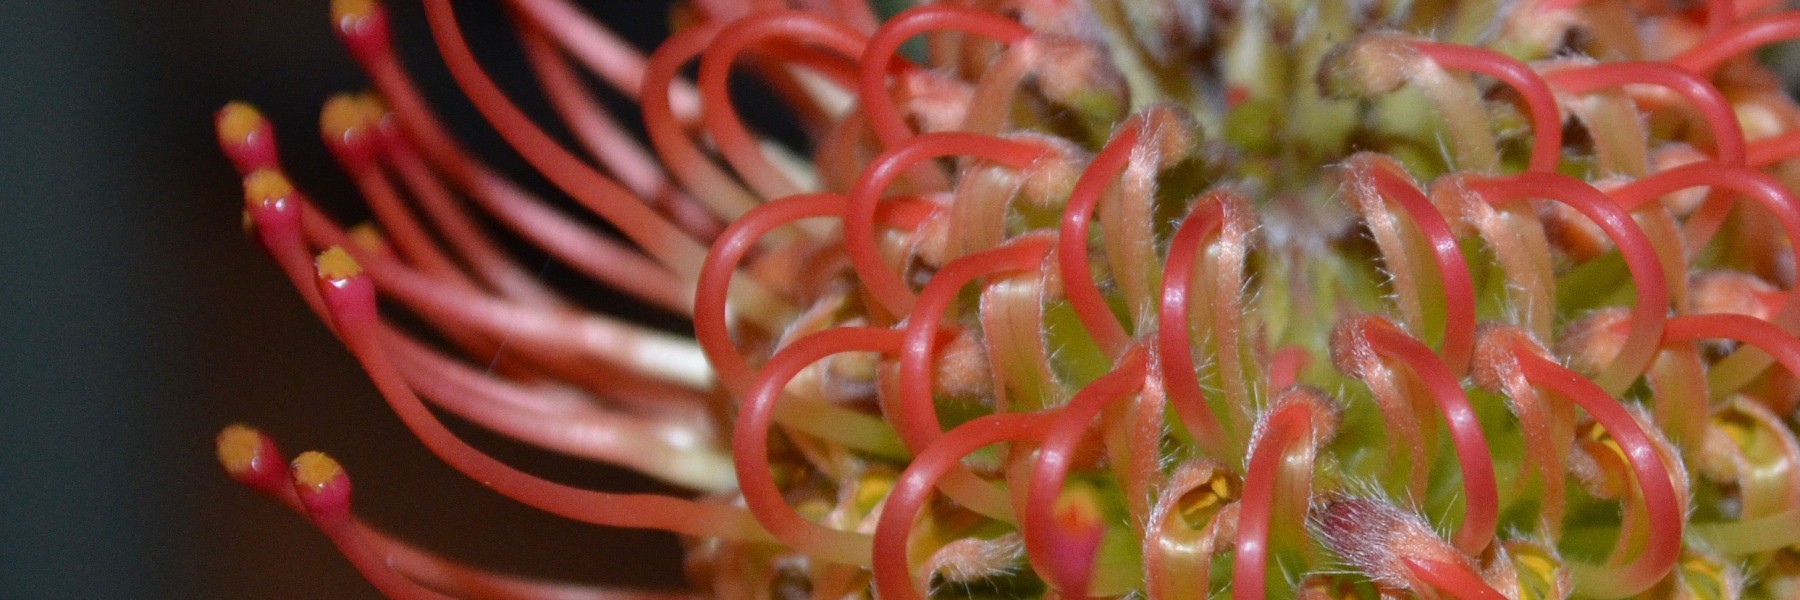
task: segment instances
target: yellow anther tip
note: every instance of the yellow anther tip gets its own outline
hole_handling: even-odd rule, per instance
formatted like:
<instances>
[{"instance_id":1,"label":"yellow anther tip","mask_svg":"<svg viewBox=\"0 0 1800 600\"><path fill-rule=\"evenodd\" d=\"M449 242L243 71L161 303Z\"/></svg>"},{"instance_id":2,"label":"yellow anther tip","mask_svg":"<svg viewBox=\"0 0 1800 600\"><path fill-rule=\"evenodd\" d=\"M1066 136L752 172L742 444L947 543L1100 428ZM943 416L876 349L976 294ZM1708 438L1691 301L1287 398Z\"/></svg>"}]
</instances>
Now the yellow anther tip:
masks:
<instances>
[{"instance_id":1,"label":"yellow anther tip","mask_svg":"<svg viewBox=\"0 0 1800 600\"><path fill-rule=\"evenodd\" d=\"M295 191L290 181L279 172L272 169L260 169L247 175L244 179L245 200L247 204L257 204L280 199L288 196Z\"/></svg>"},{"instance_id":2,"label":"yellow anther tip","mask_svg":"<svg viewBox=\"0 0 1800 600\"><path fill-rule=\"evenodd\" d=\"M378 251L385 247L385 240L379 228L373 224L366 222L355 226L347 231L347 238L358 247L371 251Z\"/></svg>"},{"instance_id":3,"label":"yellow anther tip","mask_svg":"<svg viewBox=\"0 0 1800 600\"><path fill-rule=\"evenodd\" d=\"M349 94L340 94L332 97L325 103L321 113L321 130L328 139L340 140L367 123L367 111L357 97Z\"/></svg>"},{"instance_id":4,"label":"yellow anther tip","mask_svg":"<svg viewBox=\"0 0 1800 600\"><path fill-rule=\"evenodd\" d=\"M315 267L319 276L323 279L332 280L348 279L359 275L363 272L360 264L345 250L340 246L332 246L319 254L315 261Z\"/></svg>"},{"instance_id":5,"label":"yellow anther tip","mask_svg":"<svg viewBox=\"0 0 1800 600\"><path fill-rule=\"evenodd\" d=\"M313 488L318 488L333 482L344 475L342 467L336 460L321 452L315 451L308 451L295 458L291 464L292 473L297 484Z\"/></svg>"},{"instance_id":6,"label":"yellow anther tip","mask_svg":"<svg viewBox=\"0 0 1800 600\"><path fill-rule=\"evenodd\" d=\"M332 0L331 9L334 19L359 18L370 16L378 8L378 3L373 0Z\"/></svg>"},{"instance_id":7,"label":"yellow anther tip","mask_svg":"<svg viewBox=\"0 0 1800 600\"><path fill-rule=\"evenodd\" d=\"M375 120L384 117L390 112L386 102L378 94L371 92L364 92L359 94L355 94L353 98L363 111L366 119Z\"/></svg>"},{"instance_id":8,"label":"yellow anther tip","mask_svg":"<svg viewBox=\"0 0 1800 600\"><path fill-rule=\"evenodd\" d=\"M216 128L220 139L228 143L240 143L268 126L267 121L260 111L248 103L234 101L219 109Z\"/></svg>"},{"instance_id":9,"label":"yellow anther tip","mask_svg":"<svg viewBox=\"0 0 1800 600\"><path fill-rule=\"evenodd\" d=\"M227 472L234 474L245 473L252 469L264 446L264 436L259 430L240 424L234 424L223 429L218 435L216 445L217 456L220 463Z\"/></svg>"}]
</instances>

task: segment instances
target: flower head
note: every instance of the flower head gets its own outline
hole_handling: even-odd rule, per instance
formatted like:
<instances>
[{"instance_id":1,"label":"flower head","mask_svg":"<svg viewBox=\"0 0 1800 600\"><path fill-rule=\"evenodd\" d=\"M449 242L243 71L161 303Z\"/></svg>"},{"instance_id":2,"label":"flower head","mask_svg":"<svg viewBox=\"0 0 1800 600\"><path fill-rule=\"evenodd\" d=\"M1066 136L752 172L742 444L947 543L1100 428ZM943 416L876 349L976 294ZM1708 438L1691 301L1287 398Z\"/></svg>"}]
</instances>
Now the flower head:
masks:
<instances>
[{"instance_id":1,"label":"flower head","mask_svg":"<svg viewBox=\"0 0 1800 600\"><path fill-rule=\"evenodd\" d=\"M670 531L688 538L694 587L717 597L924 595L1375 598L1778 597L1800 587L1799 293L1793 245L1800 237L1800 109L1751 53L1800 34L1800 16L1766 0L1438 2L976 2L923 4L890 13L856 0L696 0L679 13L677 33L646 57L564 0L508 0L519 43L558 121L540 124L517 107L466 44L451 0L423 0L432 36L457 84L503 139L586 216L529 192L452 137L393 52L386 9L374 0L335 0L332 21L375 89L328 100L320 131L375 218L350 228L319 209L282 172L271 124L245 103L218 112L219 142L245 179L245 224L421 442L450 465L515 500L579 522ZM286 462L267 436L236 425L219 435L219 458L233 478L284 503L319 527L380 590L394 597L584 598L609 592L504 575L452 562L371 528L354 516L348 470L316 451ZM440 422L434 408L546 450L634 470L687 491L681 495L609 493L542 480L470 447ZM536 279L494 229L645 305L690 319L691 337L636 323ZM745 125L731 76L752 72L810 138L777 142ZM644 137L599 106L601 92L637 99Z\"/></svg>"}]
</instances>

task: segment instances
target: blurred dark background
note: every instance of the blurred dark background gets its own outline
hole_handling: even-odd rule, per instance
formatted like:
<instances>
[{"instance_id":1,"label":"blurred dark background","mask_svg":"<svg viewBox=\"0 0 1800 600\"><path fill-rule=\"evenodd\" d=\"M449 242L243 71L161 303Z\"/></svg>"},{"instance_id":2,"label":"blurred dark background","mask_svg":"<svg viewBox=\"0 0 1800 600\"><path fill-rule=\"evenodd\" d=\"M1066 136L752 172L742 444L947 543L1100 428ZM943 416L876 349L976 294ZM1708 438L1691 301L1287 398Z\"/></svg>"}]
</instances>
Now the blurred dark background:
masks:
<instances>
[{"instance_id":1,"label":"blurred dark background","mask_svg":"<svg viewBox=\"0 0 1800 600\"><path fill-rule=\"evenodd\" d=\"M598 529L534 513L444 468L410 438L345 354L240 230L237 176L212 145L211 111L237 97L257 103L280 128L287 165L300 185L341 208L353 195L317 141L317 109L328 94L366 85L328 29L327 2L242 0L168 2L6 0L0 57L0 306L0 598L373 598L375 593L304 520L227 480L213 459L213 435L227 423L247 421L275 436L289 453L324 449L343 461L356 482L358 512L380 526L456 557L538 576L654 588L681 587L678 544L669 536ZM451 116L469 124L472 112L436 71L414 2L392 2L403 48ZM597 0L589 7L645 48L667 33L665 3ZM599 467L535 456L472 433L476 443L574 484L642 487L649 485ZM476 44L497 48L491 67L508 73L504 17L487 2L458 3ZM493 138L472 132L474 145L494 147Z\"/></svg>"}]
</instances>

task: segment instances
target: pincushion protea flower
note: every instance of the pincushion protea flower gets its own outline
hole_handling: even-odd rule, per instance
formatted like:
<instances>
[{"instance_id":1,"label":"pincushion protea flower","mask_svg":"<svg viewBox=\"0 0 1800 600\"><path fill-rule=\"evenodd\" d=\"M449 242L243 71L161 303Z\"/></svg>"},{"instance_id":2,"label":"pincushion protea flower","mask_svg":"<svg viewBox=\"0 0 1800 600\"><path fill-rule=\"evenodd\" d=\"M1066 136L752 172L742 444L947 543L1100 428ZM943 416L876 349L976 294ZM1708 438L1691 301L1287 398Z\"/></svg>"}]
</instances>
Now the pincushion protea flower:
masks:
<instances>
[{"instance_id":1,"label":"pincushion protea flower","mask_svg":"<svg viewBox=\"0 0 1800 600\"><path fill-rule=\"evenodd\" d=\"M854 0L696 0L680 12L678 32L646 58L563 0L509 1L532 72L578 148L567 148L515 107L465 45L450 0L423 1L438 48L463 91L515 151L613 231L600 232L527 192L452 139L396 59L381 5L337 0L332 19L377 90L327 102L322 130L376 218L348 229L318 210L280 172L270 125L245 104L218 113L220 141L245 178L247 225L423 443L449 464L507 496L573 520L684 535L695 588L718 598L985 596L1208 598L1796 598L1800 587L1800 443L1795 436L1800 317L1792 241L1800 238L1800 109L1751 54L1800 34L1800 16L1770 0L1461 2L959 1L882 12ZM310 519L382 591L394 597L588 598L635 594L511 577L448 561L364 525L350 510L350 478L329 456L307 452L289 466L266 435L235 425L218 438L227 471ZM542 481L464 445L425 403L481 426L560 453L627 467L691 491L681 496L613 494ZM692 340L607 315L534 279L489 229L493 224L598 282L693 320ZM746 129L726 81L740 67L759 75L813 140L795 149ZM598 106L590 80L639 99L649 148Z\"/></svg>"}]
</instances>

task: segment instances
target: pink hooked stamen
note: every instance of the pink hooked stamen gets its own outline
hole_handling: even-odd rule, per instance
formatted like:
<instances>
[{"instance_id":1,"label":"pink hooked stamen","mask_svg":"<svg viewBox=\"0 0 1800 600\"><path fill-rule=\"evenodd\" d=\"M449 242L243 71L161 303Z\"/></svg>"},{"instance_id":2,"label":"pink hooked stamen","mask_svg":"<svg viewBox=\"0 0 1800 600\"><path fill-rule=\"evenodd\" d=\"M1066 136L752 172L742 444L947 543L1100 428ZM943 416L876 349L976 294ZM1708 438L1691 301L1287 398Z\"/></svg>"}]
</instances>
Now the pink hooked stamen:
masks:
<instances>
[{"instance_id":1,"label":"pink hooked stamen","mask_svg":"<svg viewBox=\"0 0 1800 600\"><path fill-rule=\"evenodd\" d=\"M799 186L768 160L758 142L750 136L732 103L728 87L729 71L739 55L756 45L782 38L828 49L851 61L863 52L865 43L862 35L850 27L815 14L798 11L779 11L752 15L733 22L720 31L705 50L697 80L702 94L704 125L727 162L764 198L777 198L800 193Z\"/></svg>"},{"instance_id":2,"label":"pink hooked stamen","mask_svg":"<svg viewBox=\"0 0 1800 600\"><path fill-rule=\"evenodd\" d=\"M1496 532L1499 512L1498 487L1490 451L1479 422L1458 379L1430 349L1379 317L1366 316L1346 321L1343 327L1357 327L1357 336L1367 341L1374 354L1406 365L1426 386L1449 427L1461 474L1466 504L1463 521L1454 538L1457 548L1470 555L1480 555L1492 541Z\"/></svg>"},{"instance_id":3,"label":"pink hooked stamen","mask_svg":"<svg viewBox=\"0 0 1800 600\"><path fill-rule=\"evenodd\" d=\"M705 249L695 240L653 211L627 189L574 156L536 125L506 97L503 91L488 77L467 45L449 0L427 0L425 8L434 38L447 67L470 100L503 138L557 187L588 209L618 228L624 235L675 272L691 276L696 273L705 255Z\"/></svg>"},{"instance_id":4,"label":"pink hooked stamen","mask_svg":"<svg viewBox=\"0 0 1800 600\"><path fill-rule=\"evenodd\" d=\"M691 236L703 241L710 241L724 225L709 209L684 191L676 188L651 153L624 128L586 87L571 64L540 30L521 27L521 41L525 55L547 98L577 142L584 148L589 156L619 179L622 184Z\"/></svg>"},{"instance_id":5,"label":"pink hooked stamen","mask_svg":"<svg viewBox=\"0 0 1800 600\"><path fill-rule=\"evenodd\" d=\"M1031 34L1031 30L1014 21L1002 18L988 11L949 5L927 5L906 10L887 20L870 38L861 58L859 94L864 112L881 145L892 151L915 134L894 104L887 88L887 79L901 45L914 35L937 30L952 30L991 38L1009 45Z\"/></svg>"},{"instance_id":6,"label":"pink hooked stamen","mask_svg":"<svg viewBox=\"0 0 1800 600\"><path fill-rule=\"evenodd\" d=\"M981 448L995 443L1024 441L1038 437L1050 415L1006 413L984 416L965 423L939 436L913 458L888 495L874 534L872 567L875 587L881 597L890 600L923 600L927 596L915 587L913 574L907 558L907 545L915 520L933 490L947 473L959 467L961 458Z\"/></svg>"},{"instance_id":7,"label":"pink hooked stamen","mask_svg":"<svg viewBox=\"0 0 1800 600\"><path fill-rule=\"evenodd\" d=\"M732 436L732 448L742 496L750 510L772 535L789 547L822 560L853 565L868 564L870 552L869 539L865 535L833 529L807 520L788 504L779 485L774 481L768 451L769 439L777 404L789 381L805 368L824 358L838 353L858 351L894 354L899 352L904 341L901 332L885 328L861 327L836 327L800 338L771 357L758 373L755 382L743 397Z\"/></svg>"},{"instance_id":8,"label":"pink hooked stamen","mask_svg":"<svg viewBox=\"0 0 1800 600\"><path fill-rule=\"evenodd\" d=\"M278 155L274 128L259 111L247 103L231 102L215 113L215 130L218 143L241 176L263 169L278 168Z\"/></svg>"},{"instance_id":9,"label":"pink hooked stamen","mask_svg":"<svg viewBox=\"0 0 1800 600\"><path fill-rule=\"evenodd\" d=\"M451 597L427 589L397 573L363 538L363 531L352 514L350 502L351 484L349 477L335 460L319 452L305 452L291 462L292 484L299 504L312 522L337 548L367 580L386 596L399 600L451 600Z\"/></svg>"},{"instance_id":10,"label":"pink hooked stamen","mask_svg":"<svg viewBox=\"0 0 1800 600\"><path fill-rule=\"evenodd\" d=\"M340 95L327 101L321 116L321 132L325 143L360 192L383 231L388 234L407 263L437 279L464 286L474 285L447 256L400 197L398 192L378 167L379 141L380 133L376 131L377 125L369 120L365 104L348 95Z\"/></svg>"},{"instance_id":11,"label":"pink hooked stamen","mask_svg":"<svg viewBox=\"0 0 1800 600\"><path fill-rule=\"evenodd\" d=\"M1100 292L1090 270L1091 261L1088 250L1090 221L1101 196L1125 168L1143 133L1143 118L1134 118L1119 128L1076 181L1066 203L1058 236L1058 261L1065 294L1074 312L1102 351L1115 355L1124 350L1130 338Z\"/></svg>"},{"instance_id":12,"label":"pink hooked stamen","mask_svg":"<svg viewBox=\"0 0 1800 600\"><path fill-rule=\"evenodd\" d=\"M1703 76L1709 76L1725 62L1745 54L1763 45L1791 40L1800 36L1800 11L1787 11L1753 19L1741 21L1714 32L1687 50L1669 59L1669 63Z\"/></svg>"},{"instance_id":13,"label":"pink hooked stamen","mask_svg":"<svg viewBox=\"0 0 1800 600\"><path fill-rule=\"evenodd\" d=\"M1764 168L1790 159L1800 154L1800 131L1793 131L1763 138L1749 142L1746 151L1746 165L1755 168Z\"/></svg>"},{"instance_id":14,"label":"pink hooked stamen","mask_svg":"<svg viewBox=\"0 0 1800 600\"><path fill-rule=\"evenodd\" d=\"M728 306L730 280L742 260L762 237L775 229L804 218L833 216L843 214L845 202L839 194L807 194L787 197L760 205L734 220L713 243L696 285L693 325L696 338L718 375L721 384L735 396L742 397L752 383L754 373L731 339Z\"/></svg>"},{"instance_id":15,"label":"pink hooked stamen","mask_svg":"<svg viewBox=\"0 0 1800 600\"><path fill-rule=\"evenodd\" d=\"M441 460L461 472L504 495L544 511L575 520L604 526L663 529L701 536L718 536L736 539L763 539L767 537L748 514L727 504L711 501L694 501L656 494L617 494L585 490L550 482L517 470L469 446L439 422L389 360L383 343L379 338L381 319L376 307L374 283L344 251L335 248L320 255L316 288L327 306L330 320L383 396L412 433Z\"/></svg>"},{"instance_id":16,"label":"pink hooked stamen","mask_svg":"<svg viewBox=\"0 0 1800 600\"><path fill-rule=\"evenodd\" d=\"M1686 98L1700 113L1711 129L1717 161L1729 165L1743 164L1746 159L1744 135L1736 114L1730 103L1716 87L1690 72L1663 62L1636 61L1593 64L1555 70L1545 75L1549 82L1569 93L1583 94L1602 89L1638 84L1661 86Z\"/></svg>"},{"instance_id":17,"label":"pink hooked stamen","mask_svg":"<svg viewBox=\"0 0 1800 600\"><path fill-rule=\"evenodd\" d=\"M883 194L893 180L913 166L928 160L953 156L968 156L997 162L1020 170L1050 153L1050 149L1037 144L989 136L960 133L930 133L911 138L885 152L869 164L849 194L844 225L845 250L861 282L875 302L894 316L908 314L916 300L915 295L897 271L884 263L880 254L879 239L874 226L874 217Z\"/></svg>"},{"instance_id":18,"label":"pink hooked stamen","mask_svg":"<svg viewBox=\"0 0 1800 600\"><path fill-rule=\"evenodd\" d=\"M1685 519L1667 464L1655 443L1619 401L1593 382L1573 371L1539 355L1534 349L1524 347L1515 339L1509 348L1525 378L1532 384L1558 395L1578 405L1596 420L1615 441L1630 464L1644 502L1643 509L1650 528L1646 548L1629 562L1619 566L1593 570L1585 582L1578 578L1577 585L1581 594L1615 598L1626 597L1643 592L1661 579L1674 567L1682 548L1682 531Z\"/></svg>"},{"instance_id":19,"label":"pink hooked stamen","mask_svg":"<svg viewBox=\"0 0 1800 600\"><path fill-rule=\"evenodd\" d=\"M685 189L690 190L715 214L726 220L735 219L755 207L760 200L698 148L687 132L688 123L671 98L680 67L704 52L723 27L721 23L707 22L673 34L651 55L646 70L643 89L637 98L643 117L646 135L658 157Z\"/></svg>"},{"instance_id":20,"label":"pink hooked stamen","mask_svg":"<svg viewBox=\"0 0 1800 600\"><path fill-rule=\"evenodd\" d=\"M1177 230L1171 242L1165 267L1158 322L1157 342L1161 365L1162 383L1170 403L1194 440L1209 455L1223 457L1232 456L1234 452L1219 418L1212 411L1194 369L1196 364L1190 338L1188 299L1191 279L1206 239L1222 228L1225 220L1225 205L1216 196L1233 193L1221 191L1210 194L1197 202ZM1249 407L1234 407L1236 411Z\"/></svg>"},{"instance_id":21,"label":"pink hooked stamen","mask_svg":"<svg viewBox=\"0 0 1800 600\"><path fill-rule=\"evenodd\" d=\"M1631 330L1623 347L1595 382L1608 391L1622 391L1640 375L1653 357L1667 319L1669 294L1660 260L1648 238L1625 210L1604 193L1577 179L1551 173L1524 173L1502 178L1460 178L1470 190L1494 205L1537 198L1544 198L1562 202L1576 209L1603 229L1623 256L1637 292L1631 320Z\"/></svg>"},{"instance_id":22,"label":"pink hooked stamen","mask_svg":"<svg viewBox=\"0 0 1800 600\"><path fill-rule=\"evenodd\" d=\"M1401 166L1389 159L1372 155L1360 154L1352 159L1352 168L1368 175L1378 194L1396 204L1407 214L1431 247L1443 286L1445 310L1442 350L1443 361L1456 373L1467 373L1472 355L1476 325L1474 284L1466 261L1455 234L1441 213L1426 195L1413 184Z\"/></svg>"},{"instance_id":23,"label":"pink hooked stamen","mask_svg":"<svg viewBox=\"0 0 1800 600\"><path fill-rule=\"evenodd\" d=\"M1085 535L1097 537L1098 531L1073 531L1057 517L1057 509L1076 449L1093 419L1108 405L1138 391L1144 384L1147 353L1140 347L1131 347L1119 358L1114 369L1088 384L1054 415L1044 432L1044 439L1032 468L1027 495L1026 515L1021 524L1028 552L1042 577L1054 584L1066 598L1086 598L1093 558L1093 540L1082 539ZM1095 523L1093 528L1104 529L1103 525Z\"/></svg>"},{"instance_id":24,"label":"pink hooked stamen","mask_svg":"<svg viewBox=\"0 0 1800 600\"><path fill-rule=\"evenodd\" d=\"M1033 271L1041 266L1051 250L1050 242L1040 237L1032 237L956 259L939 270L921 292L905 323L904 340L899 358L899 389L897 409L889 413L889 420L909 449L920 452L942 433L934 401L934 355L943 316L964 286L978 277L988 277L1014 271Z\"/></svg>"},{"instance_id":25,"label":"pink hooked stamen","mask_svg":"<svg viewBox=\"0 0 1800 600\"><path fill-rule=\"evenodd\" d=\"M1239 511L1231 582L1232 600L1265 600L1270 549L1269 542L1276 494L1290 451L1315 452L1334 424L1319 421L1330 419L1317 392L1295 387L1282 392L1257 427L1249 460L1244 472L1243 491L1238 503ZM1296 500L1310 503L1310 498Z\"/></svg>"},{"instance_id":26,"label":"pink hooked stamen","mask_svg":"<svg viewBox=\"0 0 1800 600\"><path fill-rule=\"evenodd\" d=\"M368 547L368 552L345 556L350 559L373 558L365 563L352 564L360 571L367 569L390 569L419 584L438 591L462 596L517 600L534 599L585 599L608 598L651 600L677 600L678 596L605 590L570 584L535 580L497 573L459 563L392 537L355 518L352 512L350 528L354 531L345 541L356 541ZM252 490L278 500L282 505L313 522L294 484L291 467L271 438L259 431L242 425L232 425L222 430L217 439L218 458L229 475Z\"/></svg>"},{"instance_id":27,"label":"pink hooked stamen","mask_svg":"<svg viewBox=\"0 0 1800 600\"><path fill-rule=\"evenodd\" d=\"M561 214L492 171L455 142L398 62L382 33L383 45L373 45L360 38L348 44L358 51L354 52L410 136L414 138L412 148L423 154L503 224L527 240L598 281L683 314L688 308L679 290L680 282L665 266ZM403 174L408 171L408 156L396 157ZM387 153L393 155L394 143L389 143ZM422 173L409 179L430 177Z\"/></svg>"},{"instance_id":28,"label":"pink hooked stamen","mask_svg":"<svg viewBox=\"0 0 1800 600\"><path fill-rule=\"evenodd\" d=\"M646 58L626 41L584 11L563 0L508 0L533 26L553 39L601 80L627 96L638 96L646 87L649 67ZM687 120L697 115L700 102L694 89L685 85L664 92L674 92L678 106L677 111Z\"/></svg>"},{"instance_id":29,"label":"pink hooked stamen","mask_svg":"<svg viewBox=\"0 0 1800 600\"><path fill-rule=\"evenodd\" d=\"M309 203L281 172L272 168L261 168L244 176L245 214L257 241L275 262L317 316L329 323L325 306L311 282L311 252L307 245L302 225L302 215Z\"/></svg>"},{"instance_id":30,"label":"pink hooked stamen","mask_svg":"<svg viewBox=\"0 0 1800 600\"><path fill-rule=\"evenodd\" d=\"M1442 67L1477 72L1502 81L1518 92L1524 101L1533 123L1533 144L1528 166L1529 171L1548 173L1554 172L1559 162L1562 148L1562 120L1555 97L1543 77L1524 63L1495 51L1477 47L1426 41L1413 41L1410 45Z\"/></svg>"},{"instance_id":31,"label":"pink hooked stamen","mask_svg":"<svg viewBox=\"0 0 1800 600\"><path fill-rule=\"evenodd\" d=\"M1791 245L1800 245L1800 201L1779 181L1755 168L1706 162L1699 162L1664 170L1626 185L1609 193L1624 210L1630 211L1670 193L1693 187L1709 187L1726 189L1742 194L1762 204L1779 222ZM1774 320L1786 327L1800 327L1800 288L1799 284L1789 290L1786 301ZM1699 248L1691 248L1689 252L1697 252Z\"/></svg>"}]
</instances>

